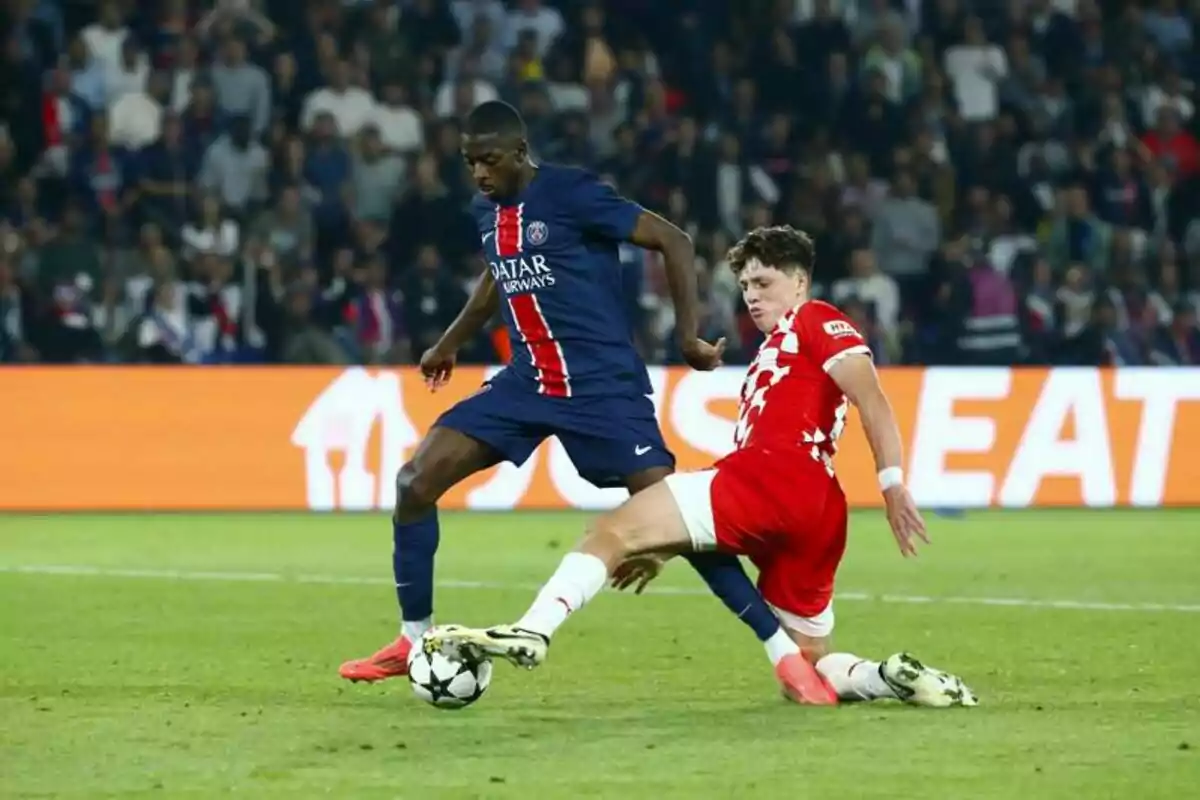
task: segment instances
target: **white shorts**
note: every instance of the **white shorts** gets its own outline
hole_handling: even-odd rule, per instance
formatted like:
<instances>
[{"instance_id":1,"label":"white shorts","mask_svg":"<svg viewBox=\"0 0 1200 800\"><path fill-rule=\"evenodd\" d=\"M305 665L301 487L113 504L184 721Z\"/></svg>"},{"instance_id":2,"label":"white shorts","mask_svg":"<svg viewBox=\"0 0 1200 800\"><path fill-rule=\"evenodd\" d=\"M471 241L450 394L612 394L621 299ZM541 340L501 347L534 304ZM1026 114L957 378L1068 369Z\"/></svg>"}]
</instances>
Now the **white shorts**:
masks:
<instances>
[{"instance_id":1,"label":"white shorts","mask_svg":"<svg viewBox=\"0 0 1200 800\"><path fill-rule=\"evenodd\" d=\"M823 611L812 617L803 617L771 606L784 628L794 631L811 638L821 638L829 636L834 631L835 618L832 600Z\"/></svg>"},{"instance_id":2,"label":"white shorts","mask_svg":"<svg viewBox=\"0 0 1200 800\"><path fill-rule=\"evenodd\" d=\"M683 520L688 535L691 540L693 550L700 552L716 550L717 544L711 492L712 483L717 471L714 468L700 471L673 473L665 478L665 484L672 495Z\"/></svg>"}]
</instances>

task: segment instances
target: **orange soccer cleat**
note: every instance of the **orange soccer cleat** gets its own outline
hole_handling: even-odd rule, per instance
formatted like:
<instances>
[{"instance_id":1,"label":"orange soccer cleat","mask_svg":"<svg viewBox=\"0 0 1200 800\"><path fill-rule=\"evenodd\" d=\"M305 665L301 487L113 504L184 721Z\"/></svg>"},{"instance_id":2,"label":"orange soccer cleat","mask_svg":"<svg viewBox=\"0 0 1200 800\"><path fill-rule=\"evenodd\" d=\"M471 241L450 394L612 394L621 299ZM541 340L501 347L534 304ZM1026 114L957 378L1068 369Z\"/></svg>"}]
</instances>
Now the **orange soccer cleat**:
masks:
<instances>
[{"instance_id":1,"label":"orange soccer cleat","mask_svg":"<svg viewBox=\"0 0 1200 800\"><path fill-rule=\"evenodd\" d=\"M373 682L408 675L408 660L413 647L412 641L405 636L401 636L369 657L345 662L339 667L339 674L344 678L354 682L362 681Z\"/></svg>"},{"instance_id":2,"label":"orange soccer cleat","mask_svg":"<svg viewBox=\"0 0 1200 800\"><path fill-rule=\"evenodd\" d=\"M775 671L785 697L797 703L813 705L837 705L838 696L828 682L819 674L815 668L802 654L794 653L783 658L776 666Z\"/></svg>"}]
</instances>

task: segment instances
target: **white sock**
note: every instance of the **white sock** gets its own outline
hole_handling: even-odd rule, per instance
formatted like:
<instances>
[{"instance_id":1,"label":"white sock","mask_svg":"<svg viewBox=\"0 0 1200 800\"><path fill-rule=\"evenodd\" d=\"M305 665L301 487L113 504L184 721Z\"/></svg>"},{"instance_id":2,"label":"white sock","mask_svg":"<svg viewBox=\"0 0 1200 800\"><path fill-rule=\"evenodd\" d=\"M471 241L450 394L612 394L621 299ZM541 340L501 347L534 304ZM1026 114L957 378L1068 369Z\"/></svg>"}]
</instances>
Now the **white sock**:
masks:
<instances>
[{"instance_id":1,"label":"white sock","mask_svg":"<svg viewBox=\"0 0 1200 800\"><path fill-rule=\"evenodd\" d=\"M402 624L402 635L414 643L419 642L424 634L432 627L432 618L428 617L421 620L405 620Z\"/></svg>"},{"instance_id":2,"label":"white sock","mask_svg":"<svg viewBox=\"0 0 1200 800\"><path fill-rule=\"evenodd\" d=\"M542 589L525 615L517 622L516 626L551 637L560 625L574 612L580 609L602 589L608 578L608 569L601 559L586 553L572 552L564 556L558 568Z\"/></svg>"},{"instance_id":3,"label":"white sock","mask_svg":"<svg viewBox=\"0 0 1200 800\"><path fill-rule=\"evenodd\" d=\"M772 666L778 665L781 660L787 656L801 653L800 648L781 626L764 644L767 654Z\"/></svg>"},{"instance_id":4,"label":"white sock","mask_svg":"<svg viewBox=\"0 0 1200 800\"><path fill-rule=\"evenodd\" d=\"M858 700L870 700L897 697L880 675L879 662L870 661L848 653L831 653L821 658L815 665L816 669L830 684L841 700L851 701Z\"/></svg>"}]
</instances>

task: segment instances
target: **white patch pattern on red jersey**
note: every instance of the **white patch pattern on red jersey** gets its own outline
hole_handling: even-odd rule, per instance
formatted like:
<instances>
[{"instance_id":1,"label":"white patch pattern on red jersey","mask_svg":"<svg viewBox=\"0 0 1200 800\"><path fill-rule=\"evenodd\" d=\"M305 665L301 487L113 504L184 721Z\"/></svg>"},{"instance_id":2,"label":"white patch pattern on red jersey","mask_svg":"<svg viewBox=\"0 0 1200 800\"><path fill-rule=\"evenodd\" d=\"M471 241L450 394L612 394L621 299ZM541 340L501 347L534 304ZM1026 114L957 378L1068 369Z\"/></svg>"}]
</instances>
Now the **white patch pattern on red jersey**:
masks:
<instances>
[{"instance_id":1,"label":"white patch pattern on red jersey","mask_svg":"<svg viewBox=\"0 0 1200 800\"><path fill-rule=\"evenodd\" d=\"M765 339L749 369L741 391L737 424L735 431L735 446L739 449L747 445L756 425L766 412L769 392L788 377L788 388L776 390L787 408L783 417L772 410L771 432L767 432L774 441L799 446L800 450L822 464L829 475L834 476L833 458L837 450L837 443L845 428L850 403L816 360L827 356L822 350L800 353L813 345L802 343L798 329L803 324L796 319L802 305L785 315ZM827 320L815 329L832 338L845 341L843 353L858 352L866 348L852 344L861 337L851 323L840 320Z\"/></svg>"},{"instance_id":2,"label":"white patch pattern on red jersey","mask_svg":"<svg viewBox=\"0 0 1200 800\"><path fill-rule=\"evenodd\" d=\"M843 396L842 401L834 411L834 422L828 436L819 428L811 432L803 432L803 440L806 444L811 443L810 453L813 459L823 462L827 473L832 477L834 475L833 458L837 451L837 442L845 428L845 424L849 409L849 400Z\"/></svg>"},{"instance_id":3,"label":"white patch pattern on red jersey","mask_svg":"<svg viewBox=\"0 0 1200 800\"><path fill-rule=\"evenodd\" d=\"M735 431L735 445L740 448L749 437L754 425L766 404L766 395L769 389L781 381L790 371L790 367L778 365L779 348L763 346L759 351L747 375L741 394L738 421Z\"/></svg>"},{"instance_id":4,"label":"white patch pattern on red jersey","mask_svg":"<svg viewBox=\"0 0 1200 800\"><path fill-rule=\"evenodd\" d=\"M798 337L790 328L796 313L794 309L779 320L775 329L764 341L749 369L740 394L738 421L735 431L735 446L739 448L747 441L758 418L765 407L767 391L790 373L791 369L778 363L781 351L790 354L799 353Z\"/></svg>"}]
</instances>

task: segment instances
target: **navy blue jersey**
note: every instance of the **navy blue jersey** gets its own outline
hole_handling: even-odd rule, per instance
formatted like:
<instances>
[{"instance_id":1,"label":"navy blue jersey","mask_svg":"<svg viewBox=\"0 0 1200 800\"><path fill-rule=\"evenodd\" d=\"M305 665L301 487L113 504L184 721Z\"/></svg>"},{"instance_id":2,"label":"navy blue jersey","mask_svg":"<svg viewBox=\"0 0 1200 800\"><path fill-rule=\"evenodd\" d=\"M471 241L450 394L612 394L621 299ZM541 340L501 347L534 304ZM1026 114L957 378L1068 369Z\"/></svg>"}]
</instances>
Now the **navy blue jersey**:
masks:
<instances>
[{"instance_id":1,"label":"navy blue jersey","mask_svg":"<svg viewBox=\"0 0 1200 800\"><path fill-rule=\"evenodd\" d=\"M627 315L618 246L631 235L643 208L622 197L592 174L573 167L541 165L527 188L510 201L498 204L479 194L470 204L481 237L483 258L487 261L501 298L501 308L512 344L513 358L507 373L537 393L553 397L575 397L652 392L645 366L633 345L631 323Z\"/></svg>"}]
</instances>

